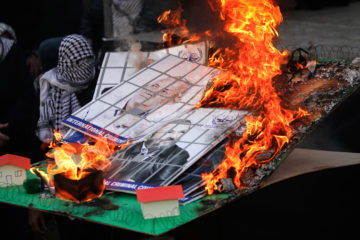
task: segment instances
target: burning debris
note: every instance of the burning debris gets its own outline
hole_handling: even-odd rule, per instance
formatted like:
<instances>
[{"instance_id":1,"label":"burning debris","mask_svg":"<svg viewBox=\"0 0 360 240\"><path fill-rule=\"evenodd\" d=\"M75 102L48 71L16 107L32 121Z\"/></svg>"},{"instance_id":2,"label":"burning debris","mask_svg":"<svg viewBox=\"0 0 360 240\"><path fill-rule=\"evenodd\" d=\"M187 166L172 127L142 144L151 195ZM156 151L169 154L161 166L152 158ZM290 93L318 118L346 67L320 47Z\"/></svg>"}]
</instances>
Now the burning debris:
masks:
<instances>
[{"instance_id":1,"label":"burning debris","mask_svg":"<svg viewBox=\"0 0 360 240\"><path fill-rule=\"evenodd\" d=\"M290 71L289 64L280 76L278 75L273 78L273 84L282 101L281 105L289 110L303 109L309 114L305 117L297 119L290 124L293 134L286 145L280 151L275 154L274 150L268 150L255 156L255 160L259 162L263 161L263 164L257 167L251 166L245 169L240 178L240 183L243 188L235 191L239 194L247 193L253 191L260 183L263 178L271 173L277 166L301 140L309 132L342 101L355 90L359 87L360 73L360 68L356 61L351 62L347 61L319 61L311 60L310 55L303 58L301 62L306 66L311 66L312 70L304 70L308 67L301 68L300 71L307 71L306 76L302 75L302 79L294 82L294 75L298 74L300 69ZM217 185L217 191L226 192L228 187L229 177L225 182L223 178ZM227 175L233 175L228 172ZM272 159L269 163L268 159ZM297 61L296 64L301 64Z\"/></svg>"},{"instance_id":2,"label":"burning debris","mask_svg":"<svg viewBox=\"0 0 360 240\"><path fill-rule=\"evenodd\" d=\"M199 106L234 108L238 109L248 109L257 113L257 117L251 116L247 118L247 127L241 139L232 139L227 146L226 157L213 173L204 174L203 178L207 185L208 192L211 193L217 189L219 180L228 176L229 169L232 168L233 180L237 188L245 188L249 185L248 181L243 181L247 176L252 168L257 168L273 159L289 141L293 134L290 124L297 119L307 116L309 114L300 108L294 110L290 110L282 107L281 100L273 86L272 79L276 76L281 74L280 64L285 62L289 52L280 52L272 45L272 40L277 34L276 28L282 20L279 8L274 6L271 1L223 1L218 4L220 13L225 21L225 31L237 38L237 43L232 47L226 48L223 54L218 55L215 65L223 63L225 71L221 76L214 80L212 88L206 93ZM264 151L273 151L269 158L264 159Z\"/></svg>"},{"instance_id":3,"label":"burning debris","mask_svg":"<svg viewBox=\"0 0 360 240\"><path fill-rule=\"evenodd\" d=\"M219 191L222 192L230 192L236 189L235 184L234 186L233 179L231 178L223 178L222 180L221 178L221 183Z\"/></svg>"},{"instance_id":4,"label":"burning debris","mask_svg":"<svg viewBox=\"0 0 360 240\"><path fill-rule=\"evenodd\" d=\"M66 143L62 142L62 135L58 132L54 132L55 139L50 145L51 150L47 154L48 157L54 159L54 162L48 161L47 173L39 169L33 168L32 172L37 175L42 179L46 179L46 183L51 187L55 187L55 192L57 197L67 200L71 200L77 202L85 202L101 196L105 189L105 181L102 173L107 170L111 165L109 158L116 149L116 145L114 143L110 143L105 139L101 141L88 142L83 144L77 143Z\"/></svg>"},{"instance_id":5,"label":"burning debris","mask_svg":"<svg viewBox=\"0 0 360 240\"><path fill-rule=\"evenodd\" d=\"M123 137L138 125L143 128L134 138L133 144L124 150L138 149L131 161L120 162L116 170L126 169L122 165L130 167L136 163L136 170L126 174L139 176L146 175L147 181L152 180L145 173L151 169L156 172L169 166L179 170L166 171L174 178L185 171L184 164L173 163L167 159L174 151L162 155L159 146L149 145L148 141L139 142L140 136L146 132L156 133L145 115L154 113L152 109L138 113L144 105L159 97L174 104L175 95L165 96L162 89L154 90L145 84L156 79L155 75L151 79L136 77L154 74L171 76L167 89L181 82L191 89L208 87L201 100L192 101L189 108L176 118L190 129L189 119L199 121L190 115L211 108L227 108L235 111L244 110L242 115L246 122L233 131L229 136L222 162L208 172L202 169L202 179L209 194L219 191L241 193L251 191L256 188L264 177L270 174L303 137L346 96L359 85L360 71L360 61L356 59L353 63L342 61L323 61L313 58L310 51L302 49L281 52L274 47L272 40L278 36L276 29L282 20L282 16L278 7L270 0L209 0L211 7L218 14L224 30L215 32L206 31L202 34L192 34L185 28L186 22L180 19L182 8L175 12L167 11L158 20L170 28L164 32L164 40L169 44L190 42L204 38L213 40L213 47L210 51L209 66L219 68L222 73L211 75L211 84L202 77L194 77L195 69L201 69L193 62L188 62L169 55L149 65L145 71L139 71L135 77L127 79L77 112L70 120L81 125L72 128L90 135L101 133L105 135L121 128L125 135L115 134L110 136ZM103 175L110 167L110 158L117 149L105 139L84 144L65 143L58 140L52 144L48 156L54 159L54 163L49 164L47 182L54 187L58 197L79 202L83 202L101 196L105 187ZM205 131L203 127L210 124L202 124L202 131L193 131L191 137L186 130L181 129L179 138L185 138L180 147L172 142L170 146L179 151L189 159L200 159L205 150L199 154L194 149L205 143L196 142ZM147 90L147 96L132 109L127 109L130 104L118 105L127 99L133 93L123 92L126 88ZM82 128L86 117L104 125L93 129L94 133L87 132ZM157 136L157 140L174 133L181 124L175 123L162 132L162 137ZM122 115L126 116L131 120L129 125L114 124L115 120L107 117L117 117ZM224 48L217 47L216 43L228 37L232 39L232 44ZM156 120L158 131L171 122L168 117L166 124ZM215 118L217 124L225 124L230 120L226 118ZM132 177L125 187L137 186ZM92 118L88 117L89 110L93 105L95 109ZM170 116L175 107L168 107L165 112ZM160 156L169 162L154 162ZM161 179L165 186L173 181ZM174 70L181 69L182 73L175 76ZM180 95L190 95L185 89ZM156 107L160 109L164 106L159 103ZM192 145L191 151L183 150ZM67 120L62 123L71 126ZM203 68L202 73L210 70ZM174 140L174 136L166 140ZM144 86L137 83L144 82ZM175 77L179 75L186 77Z\"/></svg>"},{"instance_id":6,"label":"burning debris","mask_svg":"<svg viewBox=\"0 0 360 240\"><path fill-rule=\"evenodd\" d=\"M81 202L91 200L100 196L101 196L105 188L104 182L103 171L88 171L91 172L81 179L75 180L69 178L63 173L59 173L54 175L54 183L55 191L57 196L63 199L71 200L77 202Z\"/></svg>"},{"instance_id":7,"label":"burning debris","mask_svg":"<svg viewBox=\"0 0 360 240\"><path fill-rule=\"evenodd\" d=\"M300 107L307 110L311 115L311 119L314 120L330 112L334 105L333 102L338 102L342 100L345 92L354 87L354 85L360 76L359 73L360 69L359 65L351 63L329 61L331 62L320 62L316 63L316 67L312 74L302 78L300 80L293 82L294 78L288 72L284 71L284 73L274 78L274 85L277 91L281 92L282 105L290 109L296 109ZM315 61L306 60L307 66L309 62L313 63Z\"/></svg>"},{"instance_id":8,"label":"burning debris","mask_svg":"<svg viewBox=\"0 0 360 240\"><path fill-rule=\"evenodd\" d=\"M234 40L228 47L216 49L216 43L212 51L213 53L209 60L209 65L223 70L222 74L213 80L212 85L198 105L198 107L206 107L244 109L252 111L253 115L246 118L246 129L241 137L230 135L223 161L213 172L203 174L203 178L206 183L206 188L209 194L215 191L223 191L228 188L230 178L237 188L245 190L255 186L276 167L284 156L318 120L329 113L337 103L342 101L346 92L353 88L359 77L359 68L356 62L350 65L344 62L319 62L311 57L309 52L303 49L297 49L290 53L289 51L280 52L272 44L273 37L278 37L276 29L282 20L282 16L278 7L271 0L261 1L229 0L221 1L213 0L209 2L213 10L219 13L219 18L225 25L224 31L206 32L202 35L212 38L215 43L225 35ZM184 22L176 21L180 26L182 30ZM166 36L169 40L169 34L173 32L167 32ZM178 16L178 11L173 14ZM191 35L186 37L191 40Z\"/></svg>"}]
</instances>

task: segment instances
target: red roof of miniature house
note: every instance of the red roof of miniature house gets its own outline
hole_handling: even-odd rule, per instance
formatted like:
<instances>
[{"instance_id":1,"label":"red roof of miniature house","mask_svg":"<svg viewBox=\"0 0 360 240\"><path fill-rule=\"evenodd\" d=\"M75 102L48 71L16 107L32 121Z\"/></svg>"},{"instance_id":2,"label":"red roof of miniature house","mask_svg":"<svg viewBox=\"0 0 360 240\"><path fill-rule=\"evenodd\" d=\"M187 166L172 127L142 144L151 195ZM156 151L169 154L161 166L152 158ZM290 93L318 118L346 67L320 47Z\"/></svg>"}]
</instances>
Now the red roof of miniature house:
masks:
<instances>
[{"instance_id":1,"label":"red roof of miniature house","mask_svg":"<svg viewBox=\"0 0 360 240\"><path fill-rule=\"evenodd\" d=\"M183 190L181 185L177 185L173 186L157 187L145 189L140 189L136 190L136 191L138 202L142 203L149 202L165 200L178 199L184 198Z\"/></svg>"},{"instance_id":2,"label":"red roof of miniature house","mask_svg":"<svg viewBox=\"0 0 360 240\"><path fill-rule=\"evenodd\" d=\"M26 169L30 169L31 165L31 162L29 158L26 158L21 156L10 154L7 154L0 156L0 167L4 165L9 164L20 167Z\"/></svg>"}]
</instances>

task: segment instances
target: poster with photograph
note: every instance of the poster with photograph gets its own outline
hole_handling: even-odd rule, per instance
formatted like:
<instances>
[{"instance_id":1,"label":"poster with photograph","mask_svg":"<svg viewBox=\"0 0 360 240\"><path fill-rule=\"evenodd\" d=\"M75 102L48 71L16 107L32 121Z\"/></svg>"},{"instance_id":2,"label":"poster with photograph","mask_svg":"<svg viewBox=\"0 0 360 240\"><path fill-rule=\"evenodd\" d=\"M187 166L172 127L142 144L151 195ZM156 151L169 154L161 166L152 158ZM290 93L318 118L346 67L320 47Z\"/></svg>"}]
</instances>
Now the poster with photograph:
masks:
<instances>
[{"instance_id":1,"label":"poster with photograph","mask_svg":"<svg viewBox=\"0 0 360 240\"><path fill-rule=\"evenodd\" d=\"M206 65L208 60L208 41L203 41L197 43L185 44L150 52L144 52L133 48L131 51L121 52L106 52L104 57L94 93L93 99L97 99L99 96L115 86L130 78L135 73L152 63L168 55L173 55L184 59L188 61L204 65Z\"/></svg>"},{"instance_id":2,"label":"poster with photograph","mask_svg":"<svg viewBox=\"0 0 360 240\"><path fill-rule=\"evenodd\" d=\"M206 65L208 60L208 51L209 45L208 41L203 41L201 42L185 44L150 52L135 51L135 50L123 52L120 51L116 52L106 52L104 57L94 93L93 100L97 99L102 94L124 81L128 79L132 75L151 63L169 55L177 56L186 60L204 65ZM68 142L81 142L85 141L83 134L73 129L71 129L65 133L63 139Z\"/></svg>"},{"instance_id":3,"label":"poster with photograph","mask_svg":"<svg viewBox=\"0 0 360 240\"><path fill-rule=\"evenodd\" d=\"M219 164L221 163L224 158L225 154L225 146L228 140L227 138L226 138L208 152L191 166L187 170L174 180L171 184L176 185L182 185L184 194L186 197L201 187L205 184L201 176L204 173L208 173L214 171Z\"/></svg>"},{"instance_id":4,"label":"poster with photograph","mask_svg":"<svg viewBox=\"0 0 360 240\"><path fill-rule=\"evenodd\" d=\"M248 112L240 110L195 108L196 104L200 101L208 85L214 77L219 74L219 70L207 67L175 56L168 55L158 61L153 63L103 94L64 120L64 124L73 129L66 134L67 141L78 142L85 134L95 138L105 137L120 144L132 141L131 145L115 153L112 159L112 166L107 173L106 180L106 189L111 190L135 193L136 189L168 185L175 181L183 186L187 197L198 191L201 186L201 170L207 170L197 164L203 155L210 151L232 131L244 122ZM222 158L218 156L217 161L221 162ZM195 170L190 166L195 165ZM223 151L219 150L223 157ZM190 172L184 172L189 168Z\"/></svg>"},{"instance_id":5,"label":"poster with photograph","mask_svg":"<svg viewBox=\"0 0 360 240\"><path fill-rule=\"evenodd\" d=\"M205 184L203 180L201 174L206 173L213 172L217 167L221 163L225 156L225 147L228 141L228 138L226 138L212 148L203 156L193 164L183 173L171 182L172 185L182 185L184 194L186 196L191 194L196 191L200 188ZM246 128L246 122L244 118L240 121L240 125L230 134L235 136L242 136L242 135ZM250 111L247 115L251 115Z\"/></svg>"},{"instance_id":6,"label":"poster with photograph","mask_svg":"<svg viewBox=\"0 0 360 240\"><path fill-rule=\"evenodd\" d=\"M181 184L185 194L193 190L201 184L201 173L207 170L214 169L222 161L224 154L224 145L218 148L214 147L236 128L243 124L248 112L244 111L225 109L198 108L194 109L160 128L140 141L130 145L114 154L111 160L111 166L107 172L105 177L107 180L106 189L111 190L129 192L133 192L137 189L158 186L165 186L173 183L177 177L182 176L182 179L177 180L175 184ZM214 148L216 150L201 161L198 162L205 154ZM189 167L191 170L186 175L182 175Z\"/></svg>"},{"instance_id":7,"label":"poster with photograph","mask_svg":"<svg viewBox=\"0 0 360 240\"><path fill-rule=\"evenodd\" d=\"M198 189L197 190L181 199L179 199L179 203L182 205L185 205L201 198L207 195L207 192L204 187L202 187Z\"/></svg>"},{"instance_id":8,"label":"poster with photograph","mask_svg":"<svg viewBox=\"0 0 360 240\"><path fill-rule=\"evenodd\" d=\"M155 131L164 125L180 117L194 108L201 99L205 91L207 86L215 76L219 74L219 70L199 64L171 55L167 56L141 70L125 81L117 85L102 95L97 99L92 101L62 121L63 124L75 130L95 138L106 138L113 141L118 144L122 144L129 141L134 142Z\"/></svg>"}]
</instances>

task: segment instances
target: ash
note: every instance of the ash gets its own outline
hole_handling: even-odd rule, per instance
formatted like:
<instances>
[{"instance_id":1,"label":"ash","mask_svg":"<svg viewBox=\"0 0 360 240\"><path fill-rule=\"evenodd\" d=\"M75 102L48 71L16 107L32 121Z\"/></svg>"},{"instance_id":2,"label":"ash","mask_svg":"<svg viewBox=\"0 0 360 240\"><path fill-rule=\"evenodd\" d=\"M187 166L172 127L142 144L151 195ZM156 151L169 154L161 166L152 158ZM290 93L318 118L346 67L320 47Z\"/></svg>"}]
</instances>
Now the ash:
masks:
<instances>
[{"instance_id":1,"label":"ash","mask_svg":"<svg viewBox=\"0 0 360 240\"><path fill-rule=\"evenodd\" d=\"M248 168L241 178L240 181L245 188L232 190L235 198L248 194L256 190L259 186L264 177L269 176L277 167L286 156L305 138L306 134L310 132L331 112L354 91L360 86L360 58L358 58L351 63L346 61L336 62L328 62L318 63L315 70L312 74L306 74L306 78L297 79L295 83L288 80L293 77L287 73L276 77L275 88L284 94L281 97L288 109L296 110L300 107L306 110L311 114L309 119L302 120L293 122L292 125L294 134L288 145L283 148L270 162L264 164L257 168Z\"/></svg>"},{"instance_id":2,"label":"ash","mask_svg":"<svg viewBox=\"0 0 360 240\"><path fill-rule=\"evenodd\" d=\"M72 206L77 207L92 207L91 209L83 214L84 217L97 216L102 216L104 213L104 211L108 211L117 210L119 209L119 206L116 205L112 203L112 202L109 198L103 197L101 198L97 198L90 201L81 203L72 202Z\"/></svg>"},{"instance_id":3,"label":"ash","mask_svg":"<svg viewBox=\"0 0 360 240\"><path fill-rule=\"evenodd\" d=\"M294 84L288 83L288 89L284 95L290 96L299 89L302 90L306 82L310 82L314 83L320 82L318 88L314 88L313 91L309 91L307 96L303 96L302 100L298 106L313 114L312 121L309 123L303 122L299 124L293 123L294 134L289 143L273 160L256 169L253 178L248 186L253 188L259 185L263 178L271 174L281 162L283 158L303 140L306 134L314 129L319 123L323 119L332 111L346 98L355 90L360 86L360 58L357 58L351 63L345 61L337 62L318 63L314 73L309 78L304 80L304 82ZM331 85L327 83L332 82Z\"/></svg>"}]
</instances>

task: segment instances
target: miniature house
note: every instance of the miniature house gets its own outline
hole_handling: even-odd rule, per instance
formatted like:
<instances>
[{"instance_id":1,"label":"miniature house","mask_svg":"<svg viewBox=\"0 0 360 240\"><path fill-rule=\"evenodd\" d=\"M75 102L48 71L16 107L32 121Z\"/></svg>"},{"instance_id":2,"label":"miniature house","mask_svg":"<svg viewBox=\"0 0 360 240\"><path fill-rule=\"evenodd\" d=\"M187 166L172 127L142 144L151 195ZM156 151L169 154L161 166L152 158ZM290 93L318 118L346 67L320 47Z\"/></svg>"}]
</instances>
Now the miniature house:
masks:
<instances>
[{"instance_id":1,"label":"miniature house","mask_svg":"<svg viewBox=\"0 0 360 240\"><path fill-rule=\"evenodd\" d=\"M31 159L11 154L6 154L1 156L0 157L0 187L16 185L22 185L25 180L26 180L26 170L30 169L31 165L30 160Z\"/></svg>"},{"instance_id":2,"label":"miniature house","mask_svg":"<svg viewBox=\"0 0 360 240\"><path fill-rule=\"evenodd\" d=\"M178 199L184 198L182 187L183 186L177 185L175 186L157 187L146 189L142 189L136 190L137 198L139 203L141 203L141 207L144 219L158 218L163 217L177 216L180 214L179 207L179 203Z\"/></svg>"}]
</instances>

